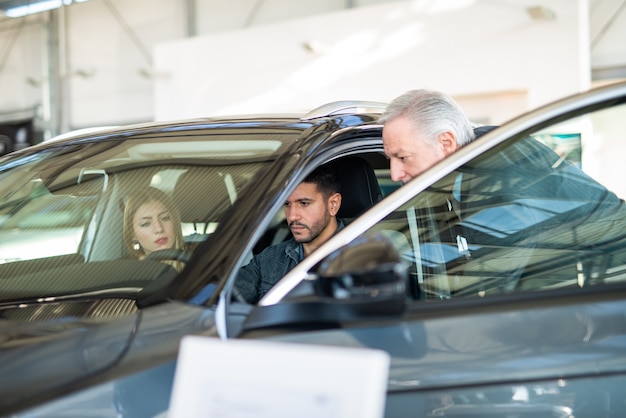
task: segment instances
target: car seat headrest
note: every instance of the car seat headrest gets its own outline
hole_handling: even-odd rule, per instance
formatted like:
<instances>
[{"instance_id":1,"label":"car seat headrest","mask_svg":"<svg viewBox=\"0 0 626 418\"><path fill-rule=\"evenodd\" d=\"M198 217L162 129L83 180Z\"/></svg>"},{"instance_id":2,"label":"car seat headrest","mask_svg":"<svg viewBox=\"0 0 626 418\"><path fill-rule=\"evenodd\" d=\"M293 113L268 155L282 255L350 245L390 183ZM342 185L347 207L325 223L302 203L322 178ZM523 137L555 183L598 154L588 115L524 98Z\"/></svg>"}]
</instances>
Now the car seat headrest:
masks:
<instances>
[{"instance_id":1,"label":"car seat headrest","mask_svg":"<svg viewBox=\"0 0 626 418\"><path fill-rule=\"evenodd\" d=\"M341 185L342 203L339 211L337 217L350 221L370 208L375 204L382 199L382 192L379 185L374 171L370 164L362 158L353 156L340 159L330 163L332 164Z\"/></svg>"}]
</instances>

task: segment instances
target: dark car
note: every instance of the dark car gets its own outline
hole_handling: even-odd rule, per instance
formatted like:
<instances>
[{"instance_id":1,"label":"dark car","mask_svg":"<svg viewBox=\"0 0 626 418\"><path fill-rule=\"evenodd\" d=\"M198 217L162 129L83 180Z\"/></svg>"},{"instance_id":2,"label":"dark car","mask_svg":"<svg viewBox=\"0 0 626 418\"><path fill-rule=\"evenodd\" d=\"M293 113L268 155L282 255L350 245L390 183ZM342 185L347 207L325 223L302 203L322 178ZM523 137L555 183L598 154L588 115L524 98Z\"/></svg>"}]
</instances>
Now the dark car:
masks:
<instances>
[{"instance_id":1,"label":"dark car","mask_svg":"<svg viewBox=\"0 0 626 418\"><path fill-rule=\"evenodd\" d=\"M21 216L40 199L76 201L73 210L84 215L80 244L72 254L14 257L0 265L0 414L20 416L166 416L180 341L185 334L385 350L391 356L385 411L386 417L617 417L626 414L626 209L620 188L624 174L621 145L626 127L626 82L573 96L524 115L494 130L476 127L481 137L403 186L391 182L377 118L383 107L376 104L334 103L302 116L266 116L211 119L116 128L40 145L0 159L0 218ZM287 197L315 166L332 163L341 176L344 206L339 214L347 226L287 274L254 307L241 299L235 283L238 270L258 251L289 236L281 210ZM123 210L130 191L153 186L172 196L180 209L187 251L163 251L142 261L131 257L122 236ZM600 167L587 158L596 144L616 150ZM185 264L183 269L173 268L173 261Z\"/></svg>"}]
</instances>

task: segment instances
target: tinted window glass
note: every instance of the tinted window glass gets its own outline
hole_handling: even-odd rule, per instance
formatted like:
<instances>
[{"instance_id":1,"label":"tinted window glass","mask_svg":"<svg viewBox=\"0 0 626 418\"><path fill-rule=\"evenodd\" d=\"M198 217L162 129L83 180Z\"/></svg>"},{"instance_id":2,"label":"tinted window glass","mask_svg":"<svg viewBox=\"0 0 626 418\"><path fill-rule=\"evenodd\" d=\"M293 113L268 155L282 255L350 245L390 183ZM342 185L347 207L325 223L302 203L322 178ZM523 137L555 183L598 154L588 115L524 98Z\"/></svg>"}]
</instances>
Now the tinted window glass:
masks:
<instances>
[{"instance_id":1,"label":"tinted window glass","mask_svg":"<svg viewBox=\"0 0 626 418\"><path fill-rule=\"evenodd\" d=\"M245 131L193 130L152 134L134 134L129 137L63 145L26 155L0 158L0 301L19 301L45 296L111 292L120 297L130 297L161 276L171 277L184 268L185 263L175 259L150 258L161 249L172 249L185 254L187 261L200 242L207 240L236 201L244 195L249 184L273 163L276 157L291 145L300 130L264 131L250 128ZM142 210L141 215L127 216L133 198ZM147 190L154 192L148 201L138 197ZM160 203L153 206L157 194ZM87 305L85 311L94 310Z\"/></svg>"},{"instance_id":2,"label":"tinted window glass","mask_svg":"<svg viewBox=\"0 0 626 418\"><path fill-rule=\"evenodd\" d=\"M447 176L390 215L375 227L390 236L410 267L410 296L416 299L445 299L455 297L484 297L490 294L567 287L583 287L626 280L626 207L620 198L623 181L615 181L616 174L622 172L623 162L615 156L594 156L602 162L594 162L592 141L601 141L602 149L618 151L626 125L625 110L623 106L597 112L514 139L486 153Z\"/></svg>"}]
</instances>

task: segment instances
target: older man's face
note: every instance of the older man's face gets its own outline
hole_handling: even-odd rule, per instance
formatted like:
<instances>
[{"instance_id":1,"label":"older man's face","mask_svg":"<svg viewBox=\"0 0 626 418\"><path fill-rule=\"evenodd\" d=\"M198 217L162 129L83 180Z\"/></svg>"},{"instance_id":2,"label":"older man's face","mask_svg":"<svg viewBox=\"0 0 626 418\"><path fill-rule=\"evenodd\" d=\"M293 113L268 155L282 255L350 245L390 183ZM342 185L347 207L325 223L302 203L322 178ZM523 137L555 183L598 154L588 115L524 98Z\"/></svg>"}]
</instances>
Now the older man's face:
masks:
<instances>
[{"instance_id":1,"label":"older man's face","mask_svg":"<svg viewBox=\"0 0 626 418\"><path fill-rule=\"evenodd\" d=\"M412 179L457 149L456 140L449 132L441 135L436 145L422 137L418 130L406 117L402 116L386 123L383 129L383 141L385 154L390 159L390 171L392 180L405 183Z\"/></svg>"}]
</instances>

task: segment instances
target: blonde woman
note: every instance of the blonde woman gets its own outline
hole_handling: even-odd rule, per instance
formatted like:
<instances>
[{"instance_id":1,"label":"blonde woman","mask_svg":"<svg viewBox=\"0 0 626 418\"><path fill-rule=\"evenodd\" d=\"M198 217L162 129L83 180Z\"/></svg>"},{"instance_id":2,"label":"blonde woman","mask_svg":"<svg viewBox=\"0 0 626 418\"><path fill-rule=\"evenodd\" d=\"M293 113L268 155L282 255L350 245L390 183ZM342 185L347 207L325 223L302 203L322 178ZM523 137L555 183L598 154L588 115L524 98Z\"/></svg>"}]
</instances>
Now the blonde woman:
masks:
<instances>
[{"instance_id":1,"label":"blonde woman","mask_svg":"<svg viewBox=\"0 0 626 418\"><path fill-rule=\"evenodd\" d=\"M142 260L157 251L172 249L183 251L185 247L183 238L179 211L166 193L154 187L148 187L147 189L139 190L128 197L125 207L124 214L123 237L131 255ZM180 261L171 260L167 262L179 270L184 266Z\"/></svg>"}]
</instances>

